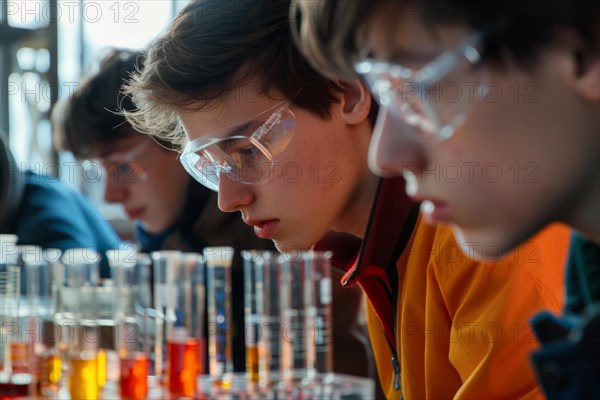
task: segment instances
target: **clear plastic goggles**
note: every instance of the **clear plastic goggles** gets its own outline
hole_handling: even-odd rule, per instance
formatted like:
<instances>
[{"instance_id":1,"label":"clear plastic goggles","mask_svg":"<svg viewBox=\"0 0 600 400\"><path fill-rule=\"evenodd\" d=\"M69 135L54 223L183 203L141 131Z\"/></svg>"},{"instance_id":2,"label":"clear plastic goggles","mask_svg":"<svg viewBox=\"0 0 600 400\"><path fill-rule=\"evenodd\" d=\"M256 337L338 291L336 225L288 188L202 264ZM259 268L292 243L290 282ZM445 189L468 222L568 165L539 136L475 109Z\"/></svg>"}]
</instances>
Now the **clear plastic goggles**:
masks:
<instances>
[{"instance_id":1,"label":"clear plastic goggles","mask_svg":"<svg viewBox=\"0 0 600 400\"><path fill-rule=\"evenodd\" d=\"M246 184L256 184L264 181L270 174L277 158L287 147L295 130L295 116L289 109L289 102L283 102L268 110L234 126L223 129L206 137L201 137L187 143L180 157L180 161L188 173L203 185L214 191L218 191L220 175L224 174L235 182Z\"/></svg>"}]
</instances>

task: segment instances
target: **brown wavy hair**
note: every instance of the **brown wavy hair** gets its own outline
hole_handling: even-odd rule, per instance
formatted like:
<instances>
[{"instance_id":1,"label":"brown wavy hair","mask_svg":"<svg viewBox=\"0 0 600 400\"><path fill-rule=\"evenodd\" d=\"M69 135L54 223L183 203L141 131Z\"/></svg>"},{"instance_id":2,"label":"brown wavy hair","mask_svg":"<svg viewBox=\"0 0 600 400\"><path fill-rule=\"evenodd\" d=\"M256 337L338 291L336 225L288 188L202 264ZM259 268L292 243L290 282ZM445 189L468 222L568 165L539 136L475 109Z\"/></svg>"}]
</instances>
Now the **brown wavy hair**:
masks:
<instances>
[{"instance_id":1,"label":"brown wavy hair","mask_svg":"<svg viewBox=\"0 0 600 400\"><path fill-rule=\"evenodd\" d=\"M107 49L99 59L91 67L91 73L82 79L77 87L69 98L60 100L53 108L52 116L54 143L58 149L72 151L77 158L90 158L92 149L97 145L102 146L129 136L140 133L135 131L120 112L121 110L134 111L135 107L130 99L122 94L121 89L122 85L128 81L131 73L137 70L139 65L142 61L142 53L134 50L118 49Z\"/></svg>"},{"instance_id":2,"label":"brown wavy hair","mask_svg":"<svg viewBox=\"0 0 600 400\"><path fill-rule=\"evenodd\" d=\"M245 84L259 82L258 94L269 95L275 90L281 93L295 105L323 119L330 118L331 105L338 102L343 88L336 82L325 78L313 69L294 44L290 28L290 0L197 0L189 3L172 22L165 32L152 43L147 52L143 69L134 75L125 89L126 94L131 96L137 108L135 112L125 112L126 117L136 129L165 138L174 143L183 144L185 137L177 116L177 111L204 109L232 95L251 102L239 89Z\"/></svg>"}]
</instances>

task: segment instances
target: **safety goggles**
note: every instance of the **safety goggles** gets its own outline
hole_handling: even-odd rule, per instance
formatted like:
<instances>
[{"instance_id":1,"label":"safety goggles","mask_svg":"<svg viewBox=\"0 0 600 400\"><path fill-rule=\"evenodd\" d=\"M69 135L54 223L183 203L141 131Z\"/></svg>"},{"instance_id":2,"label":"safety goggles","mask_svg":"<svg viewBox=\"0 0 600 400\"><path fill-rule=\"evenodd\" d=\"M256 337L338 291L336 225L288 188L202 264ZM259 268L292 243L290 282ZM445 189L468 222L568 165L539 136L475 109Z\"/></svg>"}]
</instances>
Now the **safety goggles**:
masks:
<instances>
[{"instance_id":1,"label":"safety goggles","mask_svg":"<svg viewBox=\"0 0 600 400\"><path fill-rule=\"evenodd\" d=\"M285 101L253 117L234 126L222 129L205 137L198 138L187 143L180 157L180 161L188 173L203 185L214 191L218 191L220 175L223 174L235 182L245 184L254 184L262 182L270 175L276 159L287 147L295 130L296 119L293 113L289 110L289 102Z\"/></svg>"},{"instance_id":2,"label":"safety goggles","mask_svg":"<svg viewBox=\"0 0 600 400\"><path fill-rule=\"evenodd\" d=\"M465 40L455 48L445 52L418 70L410 69L394 63L370 59L366 59L355 65L355 70L366 82L380 105L398 116L409 125L423 138L431 138L442 140L449 138L462 123L476 97L469 92L466 79L472 71L472 67L481 61L480 49L483 35L477 32Z\"/></svg>"}]
</instances>

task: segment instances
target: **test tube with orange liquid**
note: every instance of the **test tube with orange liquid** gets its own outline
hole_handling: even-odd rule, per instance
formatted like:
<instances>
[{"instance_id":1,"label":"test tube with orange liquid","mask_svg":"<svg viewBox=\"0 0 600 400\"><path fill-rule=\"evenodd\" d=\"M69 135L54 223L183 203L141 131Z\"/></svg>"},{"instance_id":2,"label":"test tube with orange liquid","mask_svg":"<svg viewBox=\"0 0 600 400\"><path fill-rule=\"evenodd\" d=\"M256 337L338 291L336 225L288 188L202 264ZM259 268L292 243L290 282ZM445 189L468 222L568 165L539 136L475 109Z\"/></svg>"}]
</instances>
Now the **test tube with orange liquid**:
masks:
<instances>
[{"instance_id":1,"label":"test tube with orange liquid","mask_svg":"<svg viewBox=\"0 0 600 400\"><path fill-rule=\"evenodd\" d=\"M205 289L204 284L204 257L196 253L183 253L171 251L153 253L155 287L155 303L164 313L166 325L166 386L172 395L180 397L194 397L197 389L197 380L204 371L203 365L205 344L203 336L204 308Z\"/></svg>"},{"instance_id":2,"label":"test tube with orange liquid","mask_svg":"<svg viewBox=\"0 0 600 400\"><path fill-rule=\"evenodd\" d=\"M114 285L114 319L117 325L116 349L119 356L120 373L119 384L121 398L135 400L145 399L148 394L148 377L150 369L149 346L147 339L149 332L146 315L150 305L150 275L151 261L148 255L138 254L134 248L122 248L124 249L107 251L107 257L111 270L111 275Z\"/></svg>"},{"instance_id":3,"label":"test tube with orange liquid","mask_svg":"<svg viewBox=\"0 0 600 400\"><path fill-rule=\"evenodd\" d=\"M246 352L246 376L251 382L259 382L259 354L258 343L262 332L259 314L259 301L262 300L262 293L263 283L261 267L262 261L262 252L253 250L254 251L242 251L241 254L244 261L244 310L245 320L244 333Z\"/></svg>"},{"instance_id":4,"label":"test tube with orange liquid","mask_svg":"<svg viewBox=\"0 0 600 400\"><path fill-rule=\"evenodd\" d=\"M188 331L182 323L183 314L179 314L180 316L175 323L171 336L167 342L168 366L168 386L171 393L187 397L193 397L196 390L196 380L198 376L202 374L203 346L203 341L199 338L194 338L189 336Z\"/></svg>"}]
</instances>

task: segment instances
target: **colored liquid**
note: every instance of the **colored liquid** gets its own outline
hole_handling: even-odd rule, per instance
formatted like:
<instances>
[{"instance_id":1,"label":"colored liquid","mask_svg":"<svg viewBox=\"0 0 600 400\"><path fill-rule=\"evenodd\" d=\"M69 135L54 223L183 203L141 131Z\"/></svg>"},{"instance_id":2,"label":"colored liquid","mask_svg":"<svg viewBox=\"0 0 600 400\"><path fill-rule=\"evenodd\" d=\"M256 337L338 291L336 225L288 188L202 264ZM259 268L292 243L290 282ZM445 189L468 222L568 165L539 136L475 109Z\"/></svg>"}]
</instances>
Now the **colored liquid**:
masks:
<instances>
[{"instance_id":1,"label":"colored liquid","mask_svg":"<svg viewBox=\"0 0 600 400\"><path fill-rule=\"evenodd\" d=\"M99 350L97 356L97 375L98 373L97 382L99 388L105 387L107 380L107 355L105 350Z\"/></svg>"},{"instance_id":2,"label":"colored liquid","mask_svg":"<svg viewBox=\"0 0 600 400\"><path fill-rule=\"evenodd\" d=\"M203 360L202 350L203 346L200 340L191 338L180 341L173 342L171 341L167 342L168 354L168 386L170 393L182 396L193 397L196 390L196 379L198 375L202 374L202 358Z\"/></svg>"},{"instance_id":3,"label":"colored liquid","mask_svg":"<svg viewBox=\"0 0 600 400\"><path fill-rule=\"evenodd\" d=\"M70 374L70 380L69 384L71 397L73 399L81 399L94 400L99 398L98 373L98 362L96 357L84 360L78 358L74 359L72 358L70 362L71 369Z\"/></svg>"},{"instance_id":4,"label":"colored liquid","mask_svg":"<svg viewBox=\"0 0 600 400\"><path fill-rule=\"evenodd\" d=\"M258 346L253 346L246 344L246 373L249 379L253 381L258 382L259 376L259 371L258 354L259 356Z\"/></svg>"},{"instance_id":5,"label":"colored liquid","mask_svg":"<svg viewBox=\"0 0 600 400\"><path fill-rule=\"evenodd\" d=\"M121 359L120 363L121 369L120 387L121 393L121 397L125 399L131 399L136 400L146 398L148 390L147 379L149 363L149 360L147 356L141 353L136 353L131 355L127 358Z\"/></svg>"},{"instance_id":6,"label":"colored liquid","mask_svg":"<svg viewBox=\"0 0 600 400\"><path fill-rule=\"evenodd\" d=\"M42 354L37 358L38 380L37 390L39 395L45 398L56 398L58 393L60 378L61 380L61 360L58 354Z\"/></svg>"},{"instance_id":7,"label":"colored liquid","mask_svg":"<svg viewBox=\"0 0 600 400\"><path fill-rule=\"evenodd\" d=\"M41 378L42 382L57 383L61 380L61 360L57 353L49 356L41 358L42 368L42 374Z\"/></svg>"},{"instance_id":8,"label":"colored liquid","mask_svg":"<svg viewBox=\"0 0 600 400\"><path fill-rule=\"evenodd\" d=\"M29 387L33 377L27 373L20 373L11 375L4 373L0 373L0 400L18 398L27 397L29 394Z\"/></svg>"},{"instance_id":9,"label":"colored liquid","mask_svg":"<svg viewBox=\"0 0 600 400\"><path fill-rule=\"evenodd\" d=\"M12 368L12 373L28 373L28 344L21 342L11 342L10 345L10 353Z\"/></svg>"},{"instance_id":10,"label":"colored liquid","mask_svg":"<svg viewBox=\"0 0 600 400\"><path fill-rule=\"evenodd\" d=\"M0 400L12 399L17 398L27 397L29 394L29 383L2 382L0 382Z\"/></svg>"}]
</instances>

